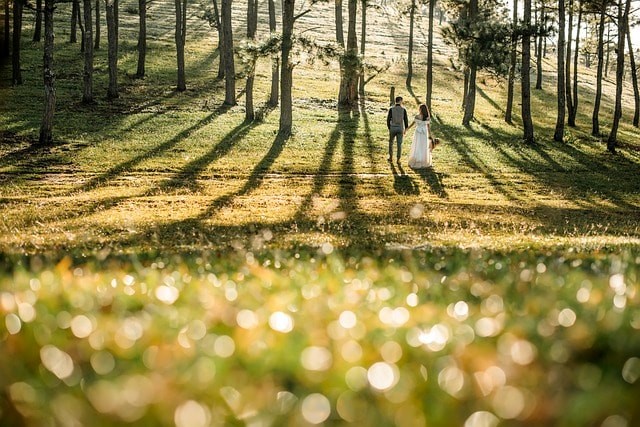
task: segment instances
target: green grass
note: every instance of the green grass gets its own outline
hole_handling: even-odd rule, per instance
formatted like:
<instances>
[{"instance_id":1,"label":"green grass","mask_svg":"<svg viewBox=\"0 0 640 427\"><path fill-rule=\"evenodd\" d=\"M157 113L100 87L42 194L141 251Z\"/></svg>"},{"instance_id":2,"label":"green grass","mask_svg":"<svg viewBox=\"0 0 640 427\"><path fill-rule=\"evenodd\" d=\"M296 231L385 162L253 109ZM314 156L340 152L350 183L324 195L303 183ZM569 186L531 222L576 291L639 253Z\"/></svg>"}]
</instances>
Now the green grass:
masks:
<instances>
[{"instance_id":1,"label":"green grass","mask_svg":"<svg viewBox=\"0 0 640 427\"><path fill-rule=\"evenodd\" d=\"M23 59L24 85L9 88L7 66L0 76L0 425L172 425L302 425L327 416L326 425L506 425L636 425L640 417L635 401L640 394L639 215L640 131L630 126L628 86L618 155L607 154L602 139L590 136L592 70L581 69L581 104L577 129L566 128L566 143L552 142L555 113L552 68L547 62L544 90L532 92L537 145L523 146L520 126L503 123L504 83L482 76L475 120L470 127L459 126L461 76L446 67L447 56L437 55L433 130L443 142L434 153L435 167L422 173L388 163L385 121L389 87L404 95L411 114L425 85L422 70L405 89L403 23L394 37L372 32L368 57L393 63L389 71L371 80L360 114L337 114L336 65L300 63L294 71L294 136L278 138L278 110L263 109L271 78L269 61L259 62L255 96L265 118L245 124L242 94L237 107L223 108L224 83L214 78L217 65L213 32L195 18L189 20L186 93L176 93L170 6L151 3L148 77L135 80L135 16L122 4L121 98L106 102L106 35L96 60L96 105L80 105L82 66L79 46L67 44L66 4L59 4L56 43L58 105L52 147L36 147L41 109L41 51L25 28ZM331 19L332 5L324 5L298 23L322 40L333 37L328 28L317 28L317 19ZM612 105L607 82L600 125L608 130ZM388 28L391 17L371 11L372 28ZM424 59L417 55L415 68L423 70Z\"/></svg>"}]
</instances>

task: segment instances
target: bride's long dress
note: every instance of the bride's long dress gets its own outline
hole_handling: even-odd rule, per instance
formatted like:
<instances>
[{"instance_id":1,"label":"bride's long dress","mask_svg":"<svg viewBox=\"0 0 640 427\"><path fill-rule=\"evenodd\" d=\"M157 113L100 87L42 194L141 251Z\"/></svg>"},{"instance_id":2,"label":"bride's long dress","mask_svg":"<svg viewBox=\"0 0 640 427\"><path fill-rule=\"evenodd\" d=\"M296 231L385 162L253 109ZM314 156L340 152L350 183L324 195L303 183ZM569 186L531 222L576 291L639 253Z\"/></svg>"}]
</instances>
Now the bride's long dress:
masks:
<instances>
[{"instance_id":1,"label":"bride's long dress","mask_svg":"<svg viewBox=\"0 0 640 427\"><path fill-rule=\"evenodd\" d=\"M416 127L413 137L412 144L410 148L408 163L409 167L416 169L428 168L432 166L432 160L431 151L429 145L428 125L429 119L425 120L421 120L418 115L414 120Z\"/></svg>"}]
</instances>

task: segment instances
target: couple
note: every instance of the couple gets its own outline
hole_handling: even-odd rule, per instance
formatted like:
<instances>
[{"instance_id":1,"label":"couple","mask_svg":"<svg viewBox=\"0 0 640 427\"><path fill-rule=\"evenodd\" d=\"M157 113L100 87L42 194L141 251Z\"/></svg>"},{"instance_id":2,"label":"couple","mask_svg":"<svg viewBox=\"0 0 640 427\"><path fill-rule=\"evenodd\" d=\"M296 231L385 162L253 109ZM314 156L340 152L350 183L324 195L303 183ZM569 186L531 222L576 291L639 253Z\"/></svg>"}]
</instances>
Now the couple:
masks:
<instances>
[{"instance_id":1,"label":"couple","mask_svg":"<svg viewBox=\"0 0 640 427\"><path fill-rule=\"evenodd\" d=\"M394 138L397 142L397 161L400 162L402 147L403 137L407 130L415 124L416 128L409 154L408 164L410 168L417 169L428 168L432 166L432 159L431 152L436 141L431 138L430 122L431 116L428 107L424 104L419 105L419 114L415 116L414 120L410 125L408 122L407 110L402 106L403 98L399 96L395 98L395 105L389 109L387 120L387 126L389 130L389 156L388 161L392 163L393 145Z\"/></svg>"}]
</instances>

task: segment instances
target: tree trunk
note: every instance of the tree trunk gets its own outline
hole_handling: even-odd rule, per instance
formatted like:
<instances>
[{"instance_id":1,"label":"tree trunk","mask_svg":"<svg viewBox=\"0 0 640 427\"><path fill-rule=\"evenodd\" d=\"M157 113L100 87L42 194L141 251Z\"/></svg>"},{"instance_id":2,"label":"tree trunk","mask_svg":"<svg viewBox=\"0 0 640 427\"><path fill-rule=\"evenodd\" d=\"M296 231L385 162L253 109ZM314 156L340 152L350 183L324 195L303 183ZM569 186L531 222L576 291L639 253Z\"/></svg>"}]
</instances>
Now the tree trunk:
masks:
<instances>
[{"instance_id":1,"label":"tree trunk","mask_svg":"<svg viewBox=\"0 0 640 427\"><path fill-rule=\"evenodd\" d=\"M542 70L543 48L543 36L541 31L538 39L536 56L537 54L536 65L536 80L535 89L540 90L542 89L542 77L543 79ZM540 3L541 7L540 16L540 23L544 22L546 17L545 14L545 8L544 3L542 0Z\"/></svg>"},{"instance_id":2,"label":"tree trunk","mask_svg":"<svg viewBox=\"0 0 640 427\"><path fill-rule=\"evenodd\" d=\"M565 119L566 98L565 73L566 69L565 58L565 5L564 0L558 0L558 36L556 54L557 52L557 118L554 136L554 140L561 143L563 140Z\"/></svg>"},{"instance_id":3,"label":"tree trunk","mask_svg":"<svg viewBox=\"0 0 640 427\"><path fill-rule=\"evenodd\" d=\"M505 122L511 124L512 124L512 116L514 92L515 78L515 72L517 64L517 38L515 34L511 36L512 38L509 73L508 77L507 102L505 112ZM517 25L518 21L518 17L517 13L518 5L517 0L514 0L513 11L513 25Z\"/></svg>"},{"instance_id":4,"label":"tree trunk","mask_svg":"<svg viewBox=\"0 0 640 427\"><path fill-rule=\"evenodd\" d=\"M175 14L176 18L175 27L175 37L177 60L177 90L181 92L186 90L185 65L185 57L184 53L186 34L186 18L187 0L175 0Z\"/></svg>"},{"instance_id":5,"label":"tree trunk","mask_svg":"<svg viewBox=\"0 0 640 427\"><path fill-rule=\"evenodd\" d=\"M117 76L118 51L117 16L118 0L106 0L106 13L107 27L108 49L108 70L109 80L107 94L107 99L114 99L119 97L118 89Z\"/></svg>"},{"instance_id":6,"label":"tree trunk","mask_svg":"<svg viewBox=\"0 0 640 427\"><path fill-rule=\"evenodd\" d=\"M468 67L465 67L463 72L464 74L463 88L463 92L461 108L464 112L467 100L467 96L469 88L469 77L470 71Z\"/></svg>"},{"instance_id":7,"label":"tree trunk","mask_svg":"<svg viewBox=\"0 0 640 427\"><path fill-rule=\"evenodd\" d=\"M336 32L336 41L343 49L345 45L344 42L343 17L343 5L342 0L335 0L335 10Z\"/></svg>"},{"instance_id":8,"label":"tree trunk","mask_svg":"<svg viewBox=\"0 0 640 427\"><path fill-rule=\"evenodd\" d=\"M79 0L72 0L72 7L70 27L70 36L69 43L77 43L77 25L78 17L80 13L79 8Z\"/></svg>"},{"instance_id":9,"label":"tree trunk","mask_svg":"<svg viewBox=\"0 0 640 427\"><path fill-rule=\"evenodd\" d=\"M611 22L607 20L606 28L607 26L607 34L605 44L606 42L606 54L605 58L604 75L606 77L608 77L609 67L610 69L610 46L611 34L610 36L611 30L610 31Z\"/></svg>"},{"instance_id":10,"label":"tree trunk","mask_svg":"<svg viewBox=\"0 0 640 427\"><path fill-rule=\"evenodd\" d=\"M44 5L44 18L45 34L43 64L43 74L45 98L44 103L44 111L40 129L39 140L39 144L51 144L53 140L52 133L54 116L56 104L55 81L55 75L53 69L54 34L53 27L54 0L45 0Z\"/></svg>"},{"instance_id":11,"label":"tree trunk","mask_svg":"<svg viewBox=\"0 0 640 427\"><path fill-rule=\"evenodd\" d=\"M21 71L21 36L22 30L23 8L24 5L23 0L14 0L13 13L13 36L12 43L13 41L12 64L12 85L21 85L23 82Z\"/></svg>"},{"instance_id":12,"label":"tree trunk","mask_svg":"<svg viewBox=\"0 0 640 427\"><path fill-rule=\"evenodd\" d=\"M599 117L599 112L602 94L603 65L604 59L604 28L606 13L606 7L607 3L603 0L601 7L600 15L598 39L598 60L596 82L596 93L594 103L594 108L592 118L592 135L596 136L600 136Z\"/></svg>"},{"instance_id":13,"label":"tree trunk","mask_svg":"<svg viewBox=\"0 0 640 427\"><path fill-rule=\"evenodd\" d=\"M80 52L83 53L85 52L85 27L83 23L82 13L80 7L80 0L77 0L78 4L77 24L80 30L81 34L81 45Z\"/></svg>"},{"instance_id":14,"label":"tree trunk","mask_svg":"<svg viewBox=\"0 0 640 427\"><path fill-rule=\"evenodd\" d=\"M434 24L435 4L436 0L430 0L429 5L429 11L428 20L429 24L428 33L427 62L426 91L426 104L431 112L432 100L433 74L433 44Z\"/></svg>"},{"instance_id":15,"label":"tree trunk","mask_svg":"<svg viewBox=\"0 0 640 427\"><path fill-rule=\"evenodd\" d=\"M366 51L366 37L367 15L367 4L369 0L361 0L361 34L360 53L361 57L359 77L359 92L363 102L364 101L365 91L365 80L364 63L364 59Z\"/></svg>"},{"instance_id":16,"label":"tree trunk","mask_svg":"<svg viewBox=\"0 0 640 427\"><path fill-rule=\"evenodd\" d=\"M407 67L407 71L406 86L410 89L412 79L413 69L412 57L413 55L414 28L416 4L416 0L411 0L410 13L410 22L409 33L408 48Z\"/></svg>"},{"instance_id":17,"label":"tree trunk","mask_svg":"<svg viewBox=\"0 0 640 427\"><path fill-rule=\"evenodd\" d=\"M36 0L35 22L34 26L34 30L33 41L36 42L40 42L42 37L42 9L43 7L42 0Z\"/></svg>"},{"instance_id":18,"label":"tree trunk","mask_svg":"<svg viewBox=\"0 0 640 427\"><path fill-rule=\"evenodd\" d=\"M224 59L225 57L223 53L224 48L224 44L223 37L224 39L223 25L221 21L220 15L220 11L218 5L217 0L213 0L213 9L215 25L217 30L218 36L218 41L217 45L218 55L219 60L218 67L217 79L223 79L225 74L225 68Z\"/></svg>"},{"instance_id":19,"label":"tree trunk","mask_svg":"<svg viewBox=\"0 0 640 427\"><path fill-rule=\"evenodd\" d=\"M138 43L137 47L138 51L138 60L137 65L136 78L145 78L145 69L147 45L146 29L146 25L147 9L146 4L147 0L138 0L139 26Z\"/></svg>"},{"instance_id":20,"label":"tree trunk","mask_svg":"<svg viewBox=\"0 0 640 427\"><path fill-rule=\"evenodd\" d=\"M101 1L100 0L96 0L95 5L95 12L96 16L95 21L95 25L94 46L94 50L99 50L100 48L101 25L100 12L100 5Z\"/></svg>"},{"instance_id":21,"label":"tree trunk","mask_svg":"<svg viewBox=\"0 0 640 427\"><path fill-rule=\"evenodd\" d=\"M580 32L582 17L583 10L583 6L582 2L580 2L578 14L578 19L576 31L575 51L573 61L574 61L573 74L573 101L572 108L569 112L569 117L568 122L570 126L575 126L575 120L576 118L579 100L578 95L578 76L579 54L579 50ZM565 78L569 78L568 74ZM571 60L568 57L567 60Z\"/></svg>"},{"instance_id":22,"label":"tree trunk","mask_svg":"<svg viewBox=\"0 0 640 427\"><path fill-rule=\"evenodd\" d=\"M277 55L273 55L272 60L272 66L271 85L270 94L268 102L268 106L274 107L278 105L279 91L279 85L280 63L279 57ZM271 34L275 34L277 27L275 5L274 0L268 0L269 16L269 26Z\"/></svg>"},{"instance_id":23,"label":"tree trunk","mask_svg":"<svg viewBox=\"0 0 640 427\"><path fill-rule=\"evenodd\" d=\"M224 55L225 73L225 99L224 104L232 106L232 105L236 105L235 84L235 69L233 45L233 33L232 29L231 12L232 0L222 0L221 8L221 12L223 32L223 43L224 43L222 55Z\"/></svg>"},{"instance_id":24,"label":"tree trunk","mask_svg":"<svg viewBox=\"0 0 640 427\"><path fill-rule=\"evenodd\" d=\"M294 14L295 0L283 0L282 19L282 43L281 52L282 56L281 71L281 103L279 125L279 134L283 136L290 136L292 129L292 88L293 66L290 60L290 56L293 42L292 37L294 22Z\"/></svg>"},{"instance_id":25,"label":"tree trunk","mask_svg":"<svg viewBox=\"0 0 640 427\"><path fill-rule=\"evenodd\" d=\"M357 106L358 96L357 88L358 84L359 66L357 44L356 26L357 8L358 0L348 0L348 12L349 16L346 51L341 60L341 77L340 90L338 103L341 108L347 107L352 108Z\"/></svg>"},{"instance_id":26,"label":"tree trunk","mask_svg":"<svg viewBox=\"0 0 640 427\"><path fill-rule=\"evenodd\" d=\"M634 109L633 126L639 127L640 115L640 93L638 85L637 67L636 66L631 37L629 23L627 22L628 26L626 30L627 39L629 54L632 82L633 89L634 93Z\"/></svg>"},{"instance_id":27,"label":"tree trunk","mask_svg":"<svg viewBox=\"0 0 640 427\"><path fill-rule=\"evenodd\" d=\"M85 46L84 57L84 67L83 82L84 80L82 102L86 104L93 102L93 66L94 56L93 51L92 18L92 0L83 0L84 21L86 25L83 42Z\"/></svg>"},{"instance_id":28,"label":"tree trunk","mask_svg":"<svg viewBox=\"0 0 640 427\"><path fill-rule=\"evenodd\" d=\"M258 58L253 58L247 71L247 79L245 93L246 98L245 121L250 122L255 119L253 88L254 88L255 72L255 65ZM254 41L257 28L257 20L258 0L248 0L247 5L247 38Z\"/></svg>"},{"instance_id":29,"label":"tree trunk","mask_svg":"<svg viewBox=\"0 0 640 427\"><path fill-rule=\"evenodd\" d=\"M464 113L462 123L464 126L468 126L474 118L476 91L476 82L477 66L475 63L470 65L468 84L468 87L466 93L466 98L464 104ZM469 20L472 22L476 22L478 15L478 0L470 0L469 5Z\"/></svg>"},{"instance_id":30,"label":"tree trunk","mask_svg":"<svg viewBox=\"0 0 640 427\"><path fill-rule=\"evenodd\" d=\"M566 55L564 59L565 63L565 71L564 75L565 81L565 86L566 108L569 113L573 108L573 104L571 82L571 72L572 50L573 15L574 15L574 0L569 0L568 23L568 31L566 35ZM571 126L575 126L575 124L568 123ZM568 115L570 119L570 113Z\"/></svg>"},{"instance_id":31,"label":"tree trunk","mask_svg":"<svg viewBox=\"0 0 640 427\"><path fill-rule=\"evenodd\" d=\"M531 31L531 0L524 0L524 16L523 18L526 29L522 39L522 55L521 78L521 99L522 109L523 131L523 139L526 144L531 144L535 143L534 132L531 114L530 73L531 51L530 47Z\"/></svg>"},{"instance_id":32,"label":"tree trunk","mask_svg":"<svg viewBox=\"0 0 640 427\"><path fill-rule=\"evenodd\" d=\"M10 0L4 0L4 30L2 52L2 56L7 58L10 54L11 37L10 24L11 11L10 8Z\"/></svg>"},{"instance_id":33,"label":"tree trunk","mask_svg":"<svg viewBox=\"0 0 640 427\"><path fill-rule=\"evenodd\" d=\"M616 76L616 87L615 108L612 126L607 142L607 150L612 153L616 153L617 139L617 133L620 120L622 116L622 105L621 101L622 97L624 69L625 56L624 53L626 33L628 26L628 19L631 0L626 0L623 12L622 1L618 4L618 30L617 53Z\"/></svg>"}]
</instances>

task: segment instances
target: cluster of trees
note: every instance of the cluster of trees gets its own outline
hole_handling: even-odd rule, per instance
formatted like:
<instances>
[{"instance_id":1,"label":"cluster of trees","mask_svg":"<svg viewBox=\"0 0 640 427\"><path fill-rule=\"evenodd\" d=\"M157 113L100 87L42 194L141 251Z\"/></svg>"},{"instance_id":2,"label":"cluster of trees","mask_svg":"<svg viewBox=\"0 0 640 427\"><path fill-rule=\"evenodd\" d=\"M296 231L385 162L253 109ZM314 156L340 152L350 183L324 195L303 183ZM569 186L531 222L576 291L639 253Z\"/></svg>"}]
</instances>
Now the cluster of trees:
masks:
<instances>
[{"instance_id":1,"label":"cluster of trees","mask_svg":"<svg viewBox=\"0 0 640 427\"><path fill-rule=\"evenodd\" d=\"M442 31L447 41L457 47L465 78L463 106L464 110L463 124L468 125L473 118L475 102L475 82L477 70L482 69L508 76L508 92L505 121L512 123L513 100L516 71L520 67L523 130L525 143L533 143L535 138L531 112L531 83L532 54L536 58L536 89L542 89L542 62L547 50L547 41L550 35L555 33L555 43L557 74L557 118L554 136L555 141L562 141L566 125L575 127L579 101L577 72L580 52L585 53L585 59L590 59L590 49L580 49L583 21L591 29L596 21L597 71L595 84L596 88L592 118L592 135L601 136L599 120L602 95L603 69L605 65L604 50L611 38L611 26L615 26L616 38L616 90L614 112L611 129L607 138L607 149L612 152L616 151L618 126L622 115L621 103L623 82L627 56L634 93L635 109L633 125L637 127L640 104L636 68L631 36L631 0L539 0L534 5L531 0L522 0L522 15L520 19L518 0L513 0L510 17L501 0L441 0L452 16L451 24Z\"/></svg>"},{"instance_id":2,"label":"cluster of trees","mask_svg":"<svg viewBox=\"0 0 640 427\"><path fill-rule=\"evenodd\" d=\"M637 74L631 36L632 0L521 0L513 0L509 11L503 0L440 0L438 7L440 26L445 12L450 21L442 31L445 40L456 48L464 77L463 124L467 125L474 119L477 75L482 70L506 77L508 91L504 121L512 122L514 93L518 68L522 105L521 113L525 143L533 143L535 139L531 107L531 81L532 61L536 66L536 89L542 89L542 61L547 53L547 41L554 40L557 66L557 120L554 138L562 142L565 124L576 127L576 116L579 103L577 73L580 54L584 55L586 65L590 66L593 44L596 48L597 63L596 92L592 120L592 134L601 135L599 122L603 75L609 68L609 45L615 32L616 86L615 110L608 139L608 149L614 152L621 113L622 86L627 56L635 95L634 125L638 127L640 102L638 92ZM346 41L343 12L343 0L313 0L305 11L296 7L295 0L281 0L281 27L278 33L275 0L268 0L269 36L256 40L260 2L256 0L246 0L246 35L241 46L234 42L232 19L232 0L212 0L212 7L205 16L217 31L219 60L217 77L225 82L225 105L236 105L236 85L241 76L245 80L246 120L250 121L256 118L253 89L255 77L254 67L259 57L270 57L272 62L271 89L266 105L274 107L280 104L280 133L289 134L292 128L292 95L294 56L297 50L308 50L324 60L338 60L340 65L339 108L357 109L366 83L386 68L366 65L367 10L380 6L371 0L347 0ZM84 56L83 103L93 103L93 51L100 48L100 0L37 0L35 5L28 0L14 0L10 11L10 0L4 0L5 16L3 56L12 55L12 80L15 85L23 83L20 68L20 46L23 9L35 10L34 40L39 41L44 20L44 66L45 106L40 135L40 143L51 143L55 100L55 75L53 67L53 16L57 2L72 2L70 42L77 42L77 28L81 33L81 50ZM409 33L406 84L410 87L413 75L414 25L417 8L428 8L427 56L425 100L430 107L433 87L433 39L437 0L402 0L409 23ZM296 21L310 12L314 3L332 1L335 5L335 44L319 46L310 39L297 35L294 29ZM118 98L118 0L104 0L107 29L109 82L106 96L110 99ZM174 0L177 74L177 91L186 91L185 48L187 33L187 0ZM146 12L150 0L138 0L139 25L137 77L144 78L146 54ZM243 72L238 74L236 67L238 54L243 63ZM13 16L13 34L9 34L9 15ZM597 35L595 44L583 33ZM8 42L12 35L13 42L11 50ZM581 37L586 39L581 50ZM360 41L357 25L360 20Z\"/></svg>"}]
</instances>

